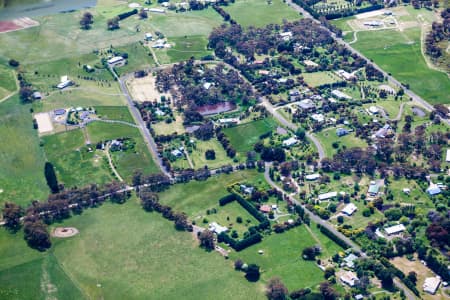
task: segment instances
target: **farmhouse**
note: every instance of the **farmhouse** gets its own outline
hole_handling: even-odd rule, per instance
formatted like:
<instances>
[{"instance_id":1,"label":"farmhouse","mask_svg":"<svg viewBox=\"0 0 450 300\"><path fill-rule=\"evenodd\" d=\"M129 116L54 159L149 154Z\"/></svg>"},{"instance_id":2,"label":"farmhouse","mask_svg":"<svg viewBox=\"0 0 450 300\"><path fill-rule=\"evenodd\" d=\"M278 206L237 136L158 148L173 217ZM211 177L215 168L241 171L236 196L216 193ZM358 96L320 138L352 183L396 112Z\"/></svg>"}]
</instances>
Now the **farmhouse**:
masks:
<instances>
[{"instance_id":1,"label":"farmhouse","mask_svg":"<svg viewBox=\"0 0 450 300\"><path fill-rule=\"evenodd\" d=\"M280 35L284 41L288 41L290 40L292 36L292 32L288 31L286 32L284 32L280 33Z\"/></svg>"},{"instance_id":2,"label":"farmhouse","mask_svg":"<svg viewBox=\"0 0 450 300\"><path fill-rule=\"evenodd\" d=\"M305 99L303 100L302 100L295 104L298 106L298 107L305 111L307 111L315 109L316 107L312 100L310 99Z\"/></svg>"},{"instance_id":3,"label":"farmhouse","mask_svg":"<svg viewBox=\"0 0 450 300\"><path fill-rule=\"evenodd\" d=\"M340 100L351 100L352 98L352 97L339 90L333 90L331 93L333 96Z\"/></svg>"},{"instance_id":4,"label":"farmhouse","mask_svg":"<svg viewBox=\"0 0 450 300\"><path fill-rule=\"evenodd\" d=\"M320 66L316 63L310 60L304 60L303 63L305 66L313 67L317 67Z\"/></svg>"},{"instance_id":5,"label":"farmhouse","mask_svg":"<svg viewBox=\"0 0 450 300\"><path fill-rule=\"evenodd\" d=\"M145 33L145 40L148 41L152 41L153 37L151 33Z\"/></svg>"},{"instance_id":6,"label":"farmhouse","mask_svg":"<svg viewBox=\"0 0 450 300\"><path fill-rule=\"evenodd\" d=\"M346 135L350 132L347 129L343 128L338 128L336 131L336 135L339 137L341 137Z\"/></svg>"},{"instance_id":7,"label":"farmhouse","mask_svg":"<svg viewBox=\"0 0 450 300\"><path fill-rule=\"evenodd\" d=\"M318 197L319 200L322 201L327 200L333 198L337 196L337 192L329 192L327 193L319 194Z\"/></svg>"},{"instance_id":8,"label":"farmhouse","mask_svg":"<svg viewBox=\"0 0 450 300\"><path fill-rule=\"evenodd\" d=\"M377 138L385 138L391 136L393 133L391 126L388 124L386 124L376 132L374 136Z\"/></svg>"},{"instance_id":9,"label":"farmhouse","mask_svg":"<svg viewBox=\"0 0 450 300\"><path fill-rule=\"evenodd\" d=\"M348 81L353 79L357 77L352 73L349 73L344 70L339 70L335 72L337 73L337 75L344 79Z\"/></svg>"},{"instance_id":10,"label":"farmhouse","mask_svg":"<svg viewBox=\"0 0 450 300\"><path fill-rule=\"evenodd\" d=\"M440 187L436 184L435 184L430 181L430 185L426 191L430 196L433 196L441 193L441 191Z\"/></svg>"},{"instance_id":11,"label":"farmhouse","mask_svg":"<svg viewBox=\"0 0 450 300\"><path fill-rule=\"evenodd\" d=\"M402 232L406 230L405 226L403 224L399 224L397 225L393 225L395 226L388 227L384 229L386 233L390 236L390 235L394 235Z\"/></svg>"},{"instance_id":12,"label":"farmhouse","mask_svg":"<svg viewBox=\"0 0 450 300\"><path fill-rule=\"evenodd\" d=\"M341 211L343 213L347 215L347 216L351 216L357 209L356 205L352 203L350 203L346 205Z\"/></svg>"},{"instance_id":13,"label":"farmhouse","mask_svg":"<svg viewBox=\"0 0 450 300\"><path fill-rule=\"evenodd\" d=\"M320 174L316 173L314 174L310 174L305 176L305 179L309 181L313 181L318 179L322 176Z\"/></svg>"},{"instance_id":14,"label":"farmhouse","mask_svg":"<svg viewBox=\"0 0 450 300\"><path fill-rule=\"evenodd\" d=\"M292 137L288 139L283 141L282 144L285 147L290 147L294 145L298 142L296 138L294 137Z\"/></svg>"},{"instance_id":15,"label":"farmhouse","mask_svg":"<svg viewBox=\"0 0 450 300\"><path fill-rule=\"evenodd\" d=\"M107 62L110 67L119 67L125 65L126 61L122 56L117 56L110 58Z\"/></svg>"},{"instance_id":16,"label":"farmhouse","mask_svg":"<svg viewBox=\"0 0 450 300\"><path fill-rule=\"evenodd\" d=\"M379 191L379 187L377 183L373 181L372 181L369 186L368 191L369 196L370 196L374 197L378 195Z\"/></svg>"},{"instance_id":17,"label":"farmhouse","mask_svg":"<svg viewBox=\"0 0 450 300\"><path fill-rule=\"evenodd\" d=\"M241 192L242 192L249 195L253 194L254 191L254 187L248 186L242 184L241 186L240 184L240 188Z\"/></svg>"},{"instance_id":18,"label":"farmhouse","mask_svg":"<svg viewBox=\"0 0 450 300\"><path fill-rule=\"evenodd\" d=\"M178 149L174 149L176 150L171 151L171 154L176 157L179 158L177 157L182 157L183 155L183 153Z\"/></svg>"},{"instance_id":19,"label":"farmhouse","mask_svg":"<svg viewBox=\"0 0 450 300\"><path fill-rule=\"evenodd\" d=\"M311 120L312 119L317 122L319 123L323 123L325 119L324 115L322 114L312 114L311 116Z\"/></svg>"},{"instance_id":20,"label":"farmhouse","mask_svg":"<svg viewBox=\"0 0 450 300\"><path fill-rule=\"evenodd\" d=\"M351 287L355 286L355 285L359 280L359 279L355 273L350 271L348 271L341 275L340 278L341 282L345 284L346 284Z\"/></svg>"},{"instance_id":21,"label":"farmhouse","mask_svg":"<svg viewBox=\"0 0 450 300\"><path fill-rule=\"evenodd\" d=\"M228 231L228 228L223 226L221 226L217 223L215 222L211 222L208 227L210 231L211 231L217 234Z\"/></svg>"},{"instance_id":22,"label":"farmhouse","mask_svg":"<svg viewBox=\"0 0 450 300\"><path fill-rule=\"evenodd\" d=\"M431 294L435 294L441 282L441 279L437 276L435 277L429 277L425 279L423 286L423 291L428 293Z\"/></svg>"}]
</instances>

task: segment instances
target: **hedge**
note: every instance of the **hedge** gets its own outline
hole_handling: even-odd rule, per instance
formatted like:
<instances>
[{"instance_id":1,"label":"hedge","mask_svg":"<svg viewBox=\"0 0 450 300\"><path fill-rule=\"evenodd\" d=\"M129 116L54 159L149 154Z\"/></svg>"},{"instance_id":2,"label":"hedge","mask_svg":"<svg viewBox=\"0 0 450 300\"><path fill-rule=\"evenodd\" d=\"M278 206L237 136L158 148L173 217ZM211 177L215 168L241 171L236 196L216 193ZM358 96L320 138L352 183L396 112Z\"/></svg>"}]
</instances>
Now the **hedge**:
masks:
<instances>
[{"instance_id":1,"label":"hedge","mask_svg":"<svg viewBox=\"0 0 450 300\"><path fill-rule=\"evenodd\" d=\"M138 11L139 10L135 9L134 10L120 14L118 16L119 20L122 20L127 18L138 13Z\"/></svg>"},{"instance_id":2,"label":"hedge","mask_svg":"<svg viewBox=\"0 0 450 300\"><path fill-rule=\"evenodd\" d=\"M236 196L234 194L230 194L228 195L227 195L219 199L219 205L222 206L223 206L236 200Z\"/></svg>"},{"instance_id":3,"label":"hedge","mask_svg":"<svg viewBox=\"0 0 450 300\"><path fill-rule=\"evenodd\" d=\"M258 243L262 240L262 235L258 233L253 234L248 237L245 239L238 241L235 240L230 237L225 233L223 232L218 235L218 242L223 242L230 245L234 250L239 251L243 250L248 247Z\"/></svg>"},{"instance_id":4,"label":"hedge","mask_svg":"<svg viewBox=\"0 0 450 300\"><path fill-rule=\"evenodd\" d=\"M236 198L236 199L244 209L245 209L254 217L260 222L263 222L267 221L267 218L262 214L250 203L239 195L235 194Z\"/></svg>"},{"instance_id":5,"label":"hedge","mask_svg":"<svg viewBox=\"0 0 450 300\"><path fill-rule=\"evenodd\" d=\"M321 224L317 224L317 225L322 233L324 234L343 248L346 249L350 247L346 242L337 236L332 232L325 227L320 225Z\"/></svg>"}]
</instances>

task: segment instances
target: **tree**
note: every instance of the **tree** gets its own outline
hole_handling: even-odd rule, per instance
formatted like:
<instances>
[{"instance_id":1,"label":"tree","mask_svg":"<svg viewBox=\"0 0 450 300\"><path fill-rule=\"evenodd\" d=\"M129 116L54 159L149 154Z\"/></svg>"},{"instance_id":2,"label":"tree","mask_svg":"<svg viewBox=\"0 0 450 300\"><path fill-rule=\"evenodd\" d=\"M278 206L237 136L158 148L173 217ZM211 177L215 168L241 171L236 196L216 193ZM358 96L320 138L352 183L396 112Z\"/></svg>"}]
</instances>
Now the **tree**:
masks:
<instances>
[{"instance_id":1,"label":"tree","mask_svg":"<svg viewBox=\"0 0 450 300\"><path fill-rule=\"evenodd\" d=\"M214 150L213 149L210 149L206 150L205 154L205 158L208 160L214 160L216 159L216 155Z\"/></svg>"},{"instance_id":2,"label":"tree","mask_svg":"<svg viewBox=\"0 0 450 300\"><path fill-rule=\"evenodd\" d=\"M23 215L24 212L22 208L18 205L14 203L10 202L5 202L3 210L3 218L5 222L5 227L14 232L20 229L21 223L20 224L20 219Z\"/></svg>"},{"instance_id":3,"label":"tree","mask_svg":"<svg viewBox=\"0 0 450 300\"><path fill-rule=\"evenodd\" d=\"M332 267L327 267L324 272L324 276L326 280L327 279L333 276L335 276L335 269Z\"/></svg>"},{"instance_id":4,"label":"tree","mask_svg":"<svg viewBox=\"0 0 450 300\"><path fill-rule=\"evenodd\" d=\"M267 285L266 295L269 300L282 300L286 299L288 294L288 290L284 284L282 282L280 278L276 277L270 279Z\"/></svg>"},{"instance_id":5,"label":"tree","mask_svg":"<svg viewBox=\"0 0 450 300\"><path fill-rule=\"evenodd\" d=\"M417 273L413 271L410 271L407 276L407 277L412 283L416 284L417 280Z\"/></svg>"},{"instance_id":6,"label":"tree","mask_svg":"<svg viewBox=\"0 0 450 300\"><path fill-rule=\"evenodd\" d=\"M315 260L316 252L314 248L315 247L307 247L303 249L302 254L303 258L307 260Z\"/></svg>"},{"instance_id":7,"label":"tree","mask_svg":"<svg viewBox=\"0 0 450 300\"><path fill-rule=\"evenodd\" d=\"M87 30L91 28L91 24L95 23L94 22L93 19L93 15L89 12L85 12L82 17L80 21L81 28Z\"/></svg>"},{"instance_id":8,"label":"tree","mask_svg":"<svg viewBox=\"0 0 450 300\"><path fill-rule=\"evenodd\" d=\"M179 213L175 213L174 218L175 228L178 230L189 230L191 227L191 225L188 220L187 215L183 212Z\"/></svg>"},{"instance_id":9,"label":"tree","mask_svg":"<svg viewBox=\"0 0 450 300\"><path fill-rule=\"evenodd\" d=\"M260 268L258 265L254 264L250 264L247 269L245 277L246 277L248 281L254 282L259 280L260 276Z\"/></svg>"},{"instance_id":10,"label":"tree","mask_svg":"<svg viewBox=\"0 0 450 300\"><path fill-rule=\"evenodd\" d=\"M296 131L296 135L299 140L304 140L306 135L306 133L304 129L299 127Z\"/></svg>"},{"instance_id":11,"label":"tree","mask_svg":"<svg viewBox=\"0 0 450 300\"><path fill-rule=\"evenodd\" d=\"M148 13L143 9L142 8L139 12L139 14L138 14L141 19L145 19L148 18Z\"/></svg>"},{"instance_id":12,"label":"tree","mask_svg":"<svg viewBox=\"0 0 450 300\"><path fill-rule=\"evenodd\" d=\"M204 248L209 251L212 251L214 248L214 233L208 230L204 230L204 231L200 233L199 238L200 242L200 246Z\"/></svg>"},{"instance_id":13,"label":"tree","mask_svg":"<svg viewBox=\"0 0 450 300\"><path fill-rule=\"evenodd\" d=\"M47 227L41 220L35 217L27 218L24 223L24 237L30 247L36 249L40 251L44 251L50 248L51 246L50 236L48 232Z\"/></svg>"},{"instance_id":14,"label":"tree","mask_svg":"<svg viewBox=\"0 0 450 300\"><path fill-rule=\"evenodd\" d=\"M29 86L24 86L22 87L21 87L19 92L20 98L23 103L28 103L32 101L32 97L33 91L31 87Z\"/></svg>"},{"instance_id":15,"label":"tree","mask_svg":"<svg viewBox=\"0 0 450 300\"><path fill-rule=\"evenodd\" d=\"M241 259L237 259L234 263L234 266L235 270L241 270L241 269L244 264L244 263Z\"/></svg>"},{"instance_id":16,"label":"tree","mask_svg":"<svg viewBox=\"0 0 450 300\"><path fill-rule=\"evenodd\" d=\"M11 67L17 67L21 64L16 60L14 59L10 59L9 62L8 62Z\"/></svg>"},{"instance_id":17,"label":"tree","mask_svg":"<svg viewBox=\"0 0 450 300\"><path fill-rule=\"evenodd\" d=\"M115 30L120 28L120 26L119 21L120 21L119 17L114 17L114 18L107 20L107 29L110 30Z\"/></svg>"},{"instance_id":18,"label":"tree","mask_svg":"<svg viewBox=\"0 0 450 300\"><path fill-rule=\"evenodd\" d=\"M53 165L49 162L46 162L45 165L44 171L46 180L49 187L52 193L57 193L59 192L59 188L57 178L54 169Z\"/></svg>"},{"instance_id":19,"label":"tree","mask_svg":"<svg viewBox=\"0 0 450 300\"><path fill-rule=\"evenodd\" d=\"M320 288L319 288L324 300L333 300L337 298L338 297L338 293L336 291L331 285L328 281L320 283Z\"/></svg>"}]
</instances>

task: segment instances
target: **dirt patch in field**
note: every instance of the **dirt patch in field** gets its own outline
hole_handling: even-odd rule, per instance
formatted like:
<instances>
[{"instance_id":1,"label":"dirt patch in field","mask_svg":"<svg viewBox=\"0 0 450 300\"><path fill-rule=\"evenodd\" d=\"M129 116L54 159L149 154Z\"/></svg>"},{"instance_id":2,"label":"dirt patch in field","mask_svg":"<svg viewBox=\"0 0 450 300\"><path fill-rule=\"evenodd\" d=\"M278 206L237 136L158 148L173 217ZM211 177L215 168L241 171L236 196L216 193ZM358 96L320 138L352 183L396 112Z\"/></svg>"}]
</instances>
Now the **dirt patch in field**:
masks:
<instances>
[{"instance_id":1,"label":"dirt patch in field","mask_svg":"<svg viewBox=\"0 0 450 300\"><path fill-rule=\"evenodd\" d=\"M132 78L126 82L128 88L133 99L138 102L151 101L160 101L160 97L164 95L165 97L170 96L167 94L161 93L157 90L156 85L156 79L153 75L148 75L142 78Z\"/></svg>"},{"instance_id":2,"label":"dirt patch in field","mask_svg":"<svg viewBox=\"0 0 450 300\"><path fill-rule=\"evenodd\" d=\"M50 117L48 113L39 113L34 116L38 126L38 131L40 134L52 132L53 130L53 125Z\"/></svg>"},{"instance_id":3,"label":"dirt patch in field","mask_svg":"<svg viewBox=\"0 0 450 300\"><path fill-rule=\"evenodd\" d=\"M7 21L0 21L0 33L10 32L13 31L25 29L31 27L38 26L40 22L38 22L26 17L23 17L25 18L21 18Z\"/></svg>"},{"instance_id":4,"label":"dirt patch in field","mask_svg":"<svg viewBox=\"0 0 450 300\"><path fill-rule=\"evenodd\" d=\"M78 234L79 233L78 229L77 229L73 227L58 227L53 230L52 235L53 237L62 238L66 238L74 236Z\"/></svg>"}]
</instances>

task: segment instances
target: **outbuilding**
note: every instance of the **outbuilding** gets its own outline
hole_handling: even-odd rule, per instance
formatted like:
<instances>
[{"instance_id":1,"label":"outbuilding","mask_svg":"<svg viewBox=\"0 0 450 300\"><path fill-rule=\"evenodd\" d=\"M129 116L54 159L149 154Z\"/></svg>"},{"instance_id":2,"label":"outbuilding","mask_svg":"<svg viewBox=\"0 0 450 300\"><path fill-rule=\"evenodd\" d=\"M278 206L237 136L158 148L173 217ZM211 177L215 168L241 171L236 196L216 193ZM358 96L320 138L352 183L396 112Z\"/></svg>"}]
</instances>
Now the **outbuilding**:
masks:
<instances>
[{"instance_id":1,"label":"outbuilding","mask_svg":"<svg viewBox=\"0 0 450 300\"><path fill-rule=\"evenodd\" d=\"M441 281L440 277L436 276L437 277L429 277L425 279L423 286L423 291L428 293L431 294L435 294L438 289L440 285Z\"/></svg>"},{"instance_id":2,"label":"outbuilding","mask_svg":"<svg viewBox=\"0 0 450 300\"><path fill-rule=\"evenodd\" d=\"M355 204L351 203L347 204L341 211L343 213L347 215L348 216L354 215L353 214L356 210L357 212L357 208Z\"/></svg>"},{"instance_id":3,"label":"outbuilding","mask_svg":"<svg viewBox=\"0 0 450 300\"><path fill-rule=\"evenodd\" d=\"M403 224L399 224L397 225L393 225L395 226L388 227L384 229L387 234L390 235L394 235L402 232L406 230L405 226Z\"/></svg>"}]
</instances>

